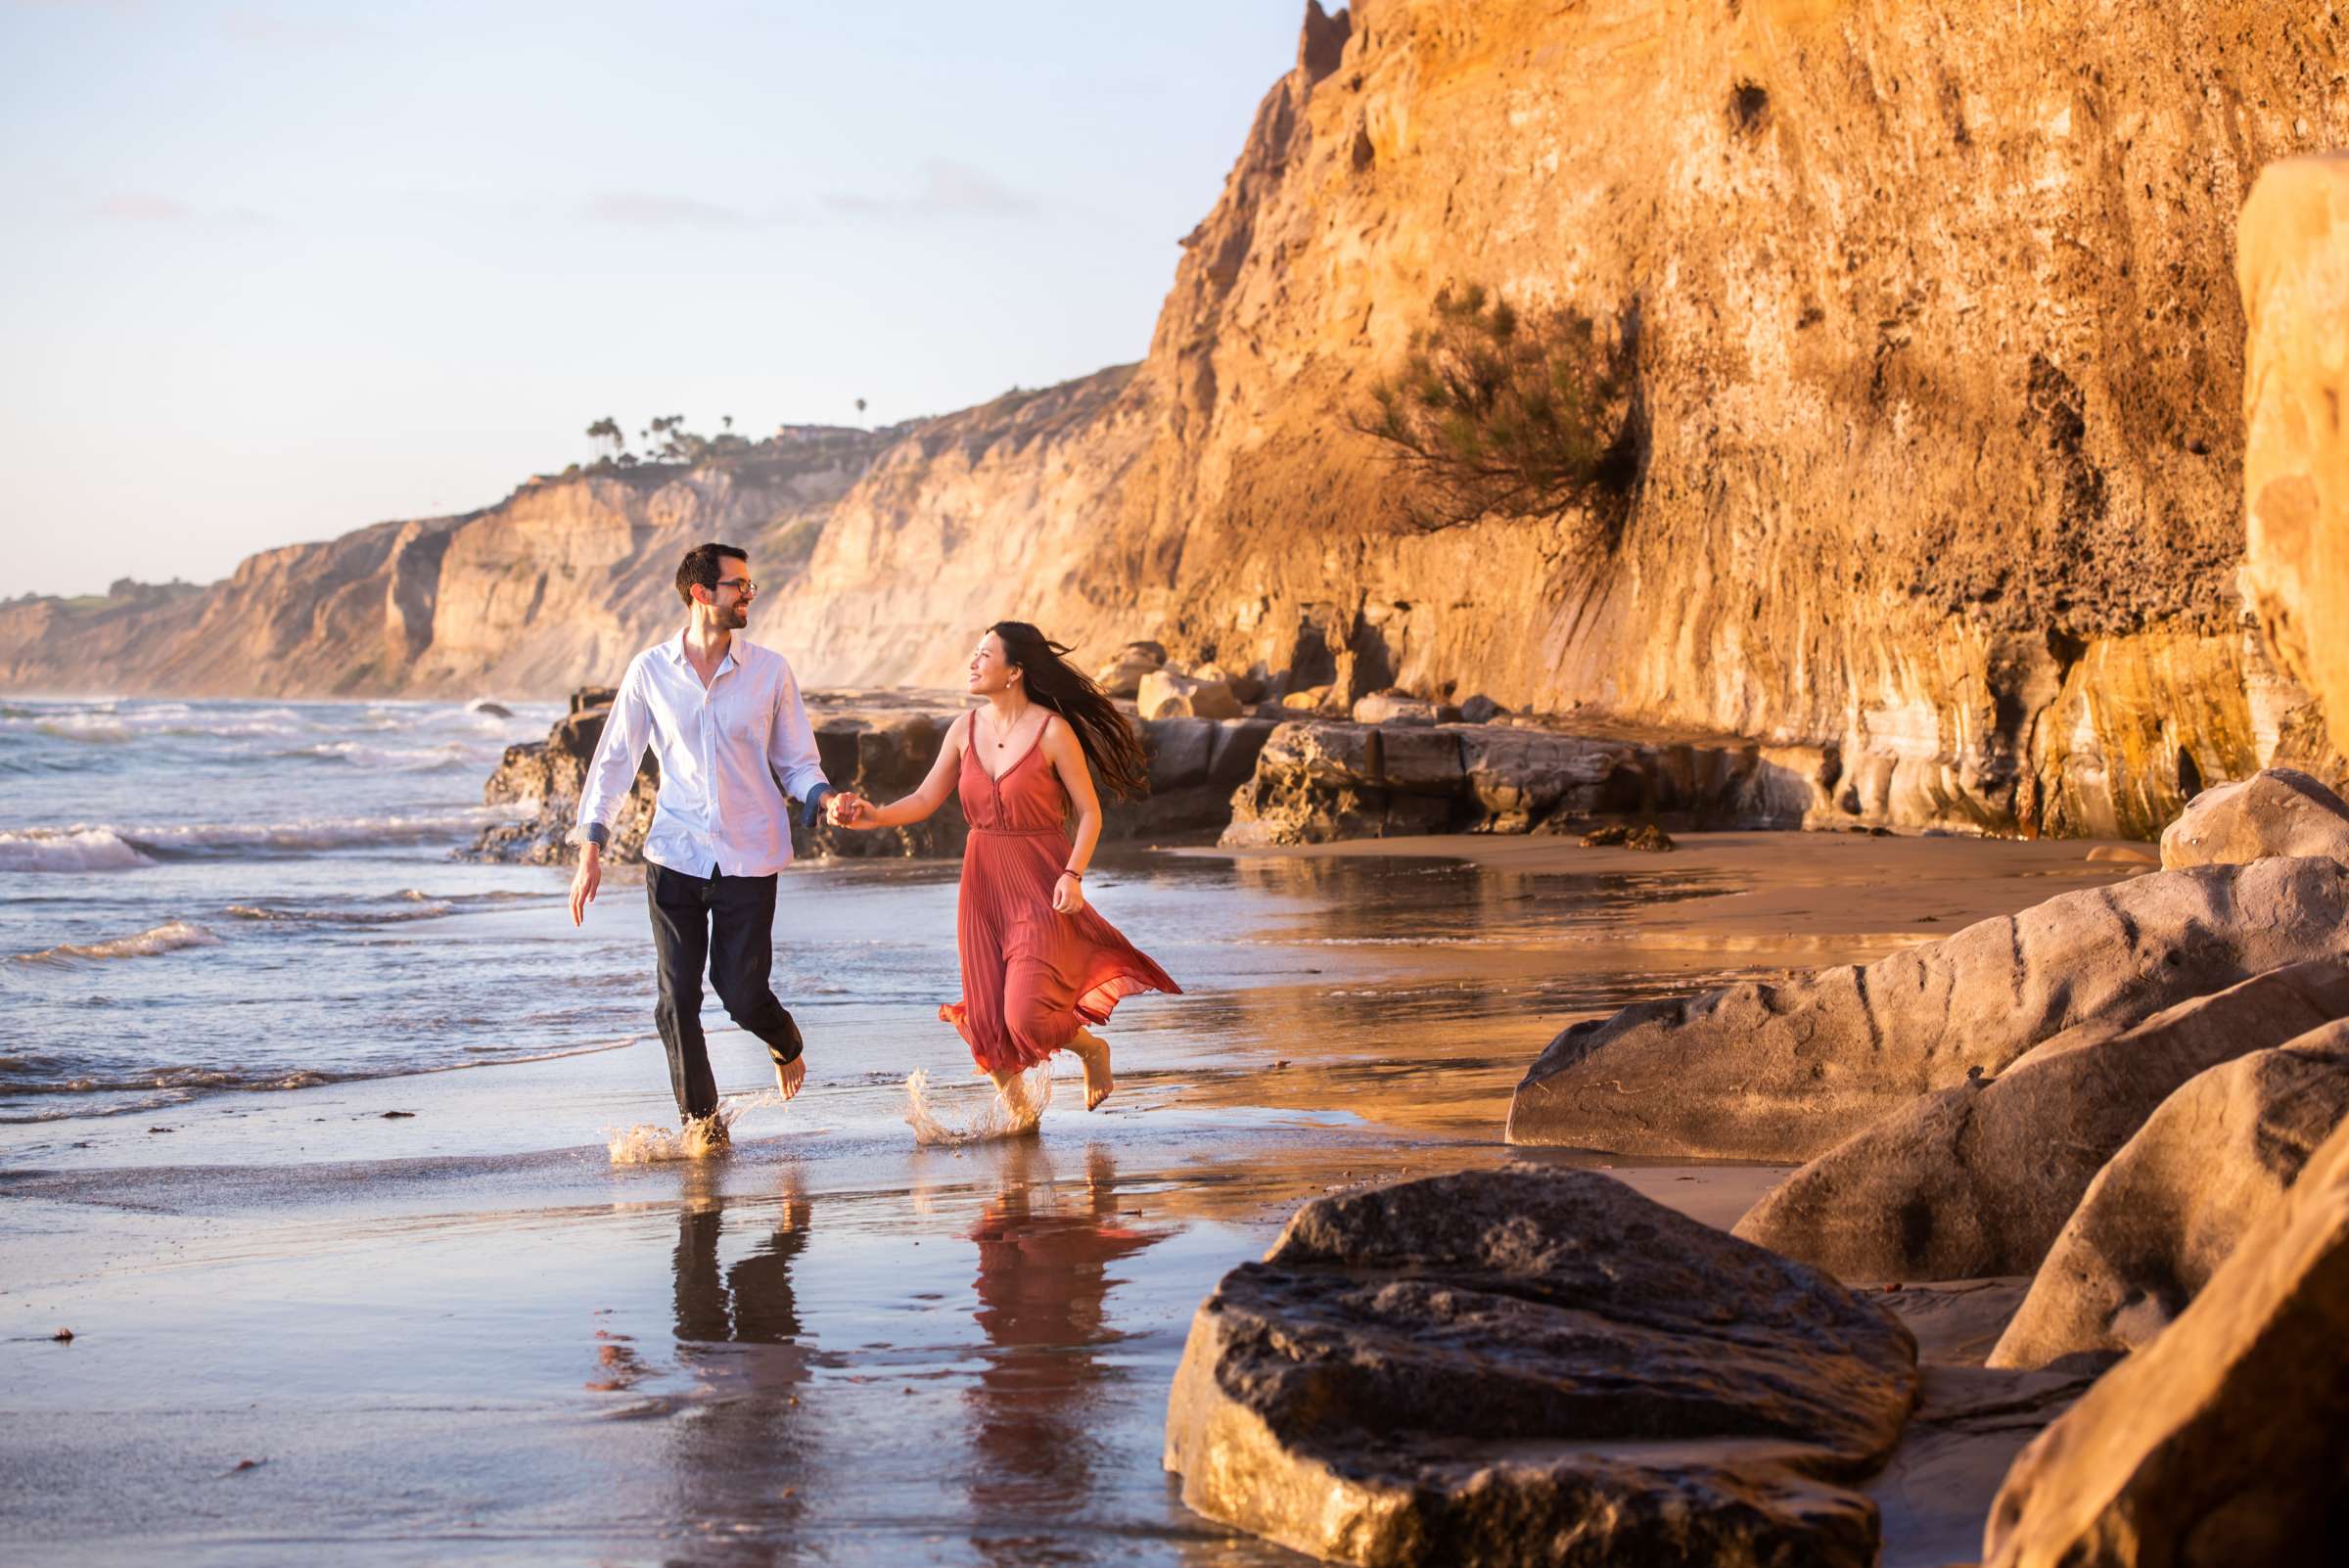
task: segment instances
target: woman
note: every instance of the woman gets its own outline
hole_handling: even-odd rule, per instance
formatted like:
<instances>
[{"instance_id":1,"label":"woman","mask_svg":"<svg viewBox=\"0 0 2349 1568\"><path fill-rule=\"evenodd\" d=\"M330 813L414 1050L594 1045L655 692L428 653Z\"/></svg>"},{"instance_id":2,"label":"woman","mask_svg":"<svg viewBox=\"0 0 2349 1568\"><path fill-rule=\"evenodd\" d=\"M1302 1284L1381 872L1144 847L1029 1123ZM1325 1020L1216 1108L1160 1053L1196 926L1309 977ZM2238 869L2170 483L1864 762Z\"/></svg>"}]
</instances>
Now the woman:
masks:
<instances>
[{"instance_id":1,"label":"woman","mask_svg":"<svg viewBox=\"0 0 2349 1568\"><path fill-rule=\"evenodd\" d=\"M1114 1088L1109 1046L1084 1026L1103 1023L1123 996L1142 991L1179 992L1169 976L1085 903L1082 882L1099 838L1102 818L1091 772L1117 797L1133 798L1146 790L1146 761L1133 729L1097 685L1059 657L1069 651L1027 623L1001 621L984 634L969 664L968 689L987 703L955 719L929 775L913 794L884 807L839 797L834 819L843 827L870 829L922 821L957 793L971 828L960 884L958 937L964 999L941 1008L1007 1101L1017 1102L1016 1078L1063 1048L1082 1064L1088 1112ZM1078 823L1073 843L1063 824L1073 803Z\"/></svg>"}]
</instances>

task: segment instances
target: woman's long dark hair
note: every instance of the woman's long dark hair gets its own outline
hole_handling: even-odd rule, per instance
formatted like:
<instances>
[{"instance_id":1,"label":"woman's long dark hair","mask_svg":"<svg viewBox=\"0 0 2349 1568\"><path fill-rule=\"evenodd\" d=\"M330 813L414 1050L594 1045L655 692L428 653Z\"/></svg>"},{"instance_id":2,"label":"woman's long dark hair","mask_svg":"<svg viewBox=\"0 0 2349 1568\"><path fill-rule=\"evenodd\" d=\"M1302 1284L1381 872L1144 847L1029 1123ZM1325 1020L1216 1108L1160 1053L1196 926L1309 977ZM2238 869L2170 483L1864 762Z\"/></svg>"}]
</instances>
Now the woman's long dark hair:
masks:
<instances>
[{"instance_id":1,"label":"woman's long dark hair","mask_svg":"<svg viewBox=\"0 0 2349 1568\"><path fill-rule=\"evenodd\" d=\"M1069 722L1103 790L1114 798L1137 799L1149 791L1146 754L1131 724L1099 685L1063 658L1072 648L1053 641L1032 623L1005 620L987 628L1001 642L1007 661L1022 670L1026 695Z\"/></svg>"}]
</instances>

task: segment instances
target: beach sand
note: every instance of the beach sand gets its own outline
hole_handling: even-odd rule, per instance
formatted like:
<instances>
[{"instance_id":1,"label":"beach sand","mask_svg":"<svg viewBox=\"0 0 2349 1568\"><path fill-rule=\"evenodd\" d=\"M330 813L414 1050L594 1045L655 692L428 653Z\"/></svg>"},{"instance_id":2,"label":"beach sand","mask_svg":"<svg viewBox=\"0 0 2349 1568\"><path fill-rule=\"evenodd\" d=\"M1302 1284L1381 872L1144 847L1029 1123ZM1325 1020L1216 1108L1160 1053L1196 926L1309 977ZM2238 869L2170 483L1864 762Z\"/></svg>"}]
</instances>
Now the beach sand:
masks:
<instances>
[{"instance_id":1,"label":"beach sand","mask_svg":"<svg viewBox=\"0 0 2349 1568\"><path fill-rule=\"evenodd\" d=\"M1120 1014L1120 1092L1100 1114L1078 1111L1072 1062L1037 1137L954 1149L914 1144L894 1041L810 1038L811 1085L793 1105L751 1104L722 1161L615 1166L604 1131L659 1113L665 1074L654 1042L546 1062L198 1100L160 1119L110 1117L14 1130L0 1174L0 1510L10 1561L232 1563L453 1561L1251 1564L1302 1560L1187 1514L1158 1466L1165 1395L1193 1310L1226 1268L1261 1252L1296 1204L1322 1191L1511 1159L1497 1136L1516 1077L1556 1028L1642 995L1878 954L2143 866L2088 859L2089 845L1727 833L1690 838L1662 857L1533 839L1429 839L1210 859L1232 881L1228 918L1254 933L1270 967L1244 989L1185 974L1191 993ZM1595 1165L1708 1222L1728 1225L1783 1170L1644 1164L1543 1150L1534 1157ZM1916 1543L1948 1544L1985 1463L1971 1451L1887 1505ZM728 1031L713 1037L729 1092L760 1087L755 1046ZM985 1088L940 1076L950 1115Z\"/></svg>"}]
</instances>

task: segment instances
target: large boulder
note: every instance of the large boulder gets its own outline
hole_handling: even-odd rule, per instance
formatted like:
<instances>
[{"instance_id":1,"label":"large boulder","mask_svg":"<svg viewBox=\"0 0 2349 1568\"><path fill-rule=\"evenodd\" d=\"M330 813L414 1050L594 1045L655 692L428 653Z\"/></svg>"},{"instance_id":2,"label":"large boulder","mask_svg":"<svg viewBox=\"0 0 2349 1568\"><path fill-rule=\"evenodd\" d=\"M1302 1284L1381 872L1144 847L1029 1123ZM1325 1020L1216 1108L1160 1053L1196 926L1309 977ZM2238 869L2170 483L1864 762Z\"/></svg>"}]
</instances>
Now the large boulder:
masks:
<instances>
[{"instance_id":1,"label":"large boulder","mask_svg":"<svg viewBox=\"0 0 2349 1568\"><path fill-rule=\"evenodd\" d=\"M1159 669L1140 677L1135 701L1142 718L1151 719L1185 716L1212 719L1240 717L1242 706L1227 684L1219 680L1204 680Z\"/></svg>"},{"instance_id":2,"label":"large boulder","mask_svg":"<svg viewBox=\"0 0 2349 1568\"><path fill-rule=\"evenodd\" d=\"M1989 1359L1994 1366L2039 1367L2080 1351L2135 1351L2153 1341L2199 1295L2248 1233L2281 1207L2310 1158L2349 1114L2349 1022L2334 1022L2280 1047L2254 1052L2204 1073L2170 1097L2097 1176L2055 1241L2030 1291Z\"/></svg>"},{"instance_id":3,"label":"large boulder","mask_svg":"<svg viewBox=\"0 0 2349 1568\"><path fill-rule=\"evenodd\" d=\"M1460 808L1461 777L1460 745L1455 730L1359 725L1338 721L1291 720L1275 726L1259 751L1254 773L1232 796L1231 824L1222 841L1231 846L1312 843L1436 832L1452 825Z\"/></svg>"},{"instance_id":4,"label":"large boulder","mask_svg":"<svg viewBox=\"0 0 2349 1568\"><path fill-rule=\"evenodd\" d=\"M1890 1453L1916 1394L1914 1344L1904 1327L1819 1273L1685 1218L1594 1172L1514 1167L1430 1178L1313 1202L1298 1212L1265 1259L1230 1271L1196 1315L1170 1399L1166 1459L1192 1509L1324 1558L1364 1564L1571 1565L1694 1563L1863 1566L1876 1560L1875 1508L1837 1483L1862 1477Z\"/></svg>"},{"instance_id":5,"label":"large boulder","mask_svg":"<svg viewBox=\"0 0 2349 1568\"><path fill-rule=\"evenodd\" d=\"M2105 888L2081 890L1866 965L1835 967L1790 983L1750 982L1691 997L1645 1003L1563 1030L1535 1061L1514 1094L1506 1132L1510 1142L1571 1145L1625 1153L1807 1162L1915 1097L2003 1072L2034 1046L2092 1018L2129 1026L2164 1008L2284 965L2349 952L2349 864L2310 857L2152 873Z\"/></svg>"},{"instance_id":6,"label":"large boulder","mask_svg":"<svg viewBox=\"0 0 2349 1568\"><path fill-rule=\"evenodd\" d=\"M2242 585L2281 664L2323 703L2336 751L2349 752L2349 342L2340 325L2349 318L2349 154L2280 160L2262 170L2238 218L2237 272L2247 325L2243 475L2248 543Z\"/></svg>"},{"instance_id":7,"label":"large boulder","mask_svg":"<svg viewBox=\"0 0 2349 1568\"><path fill-rule=\"evenodd\" d=\"M2349 1406L2349 1128L2340 1128L2309 1161L2285 1201L2245 1234L2194 1301L2152 1344L2113 1368L2020 1455L1992 1507L1983 1548L1987 1568L2241 1568L2320 1562L2338 1550L2349 1485L2349 1444L2341 1441L2342 1410Z\"/></svg>"},{"instance_id":8,"label":"large boulder","mask_svg":"<svg viewBox=\"0 0 2349 1568\"><path fill-rule=\"evenodd\" d=\"M2244 781L2214 787L2198 794L2160 837L2160 857L2164 869L2217 863L2242 863L2263 857L2324 855L2349 861L2349 805L2320 780L2291 768L2269 768Z\"/></svg>"},{"instance_id":9,"label":"large boulder","mask_svg":"<svg viewBox=\"0 0 2349 1568\"><path fill-rule=\"evenodd\" d=\"M1431 725L1443 718L1441 705L1400 689L1391 688L1371 693L1357 700L1353 706L1352 716L1357 722L1367 724L1408 724Z\"/></svg>"},{"instance_id":10,"label":"large boulder","mask_svg":"<svg viewBox=\"0 0 2349 1568\"><path fill-rule=\"evenodd\" d=\"M2092 1019L2032 1049L2004 1073L1919 1098L1870 1126L1802 1169L1764 1198L1736 1226L1736 1234L1849 1279L1957 1279L2031 1272L2039 1268L2098 1173L2179 1086L2220 1063L2288 1041L2349 1014L2349 955L2276 969L2212 995L2188 999L2129 1027L2108 1018Z\"/></svg>"},{"instance_id":11,"label":"large boulder","mask_svg":"<svg viewBox=\"0 0 2349 1568\"><path fill-rule=\"evenodd\" d=\"M1150 640L1127 643L1096 670L1093 678L1110 697L1130 699L1137 696L1141 680L1167 664L1168 656L1164 646Z\"/></svg>"}]
</instances>

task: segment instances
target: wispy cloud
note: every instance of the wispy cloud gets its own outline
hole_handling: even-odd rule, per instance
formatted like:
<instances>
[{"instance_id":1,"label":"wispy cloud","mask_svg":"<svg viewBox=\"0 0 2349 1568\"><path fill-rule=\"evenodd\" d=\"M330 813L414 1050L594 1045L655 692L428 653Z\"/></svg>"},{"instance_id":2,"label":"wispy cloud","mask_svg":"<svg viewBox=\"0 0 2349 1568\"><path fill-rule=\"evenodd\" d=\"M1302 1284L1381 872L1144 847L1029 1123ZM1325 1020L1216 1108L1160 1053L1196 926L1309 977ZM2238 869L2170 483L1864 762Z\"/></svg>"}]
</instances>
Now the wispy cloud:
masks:
<instances>
[{"instance_id":1,"label":"wispy cloud","mask_svg":"<svg viewBox=\"0 0 2349 1568\"><path fill-rule=\"evenodd\" d=\"M268 222L265 215L248 207L207 208L170 197L142 191L112 194L93 205L92 214L106 220L161 225L249 225Z\"/></svg>"},{"instance_id":2,"label":"wispy cloud","mask_svg":"<svg viewBox=\"0 0 2349 1568\"><path fill-rule=\"evenodd\" d=\"M934 159L924 163L919 181L912 192L898 195L864 192L832 192L822 199L824 207L837 214L853 217L912 216L978 216L1023 218L1036 216L1041 208L1033 197L1011 188L984 170L953 160Z\"/></svg>"},{"instance_id":3,"label":"wispy cloud","mask_svg":"<svg viewBox=\"0 0 2349 1568\"><path fill-rule=\"evenodd\" d=\"M730 207L694 199L642 192L609 192L594 197L581 208L581 215L592 221L641 227L733 227L754 221L749 214Z\"/></svg>"}]
</instances>

